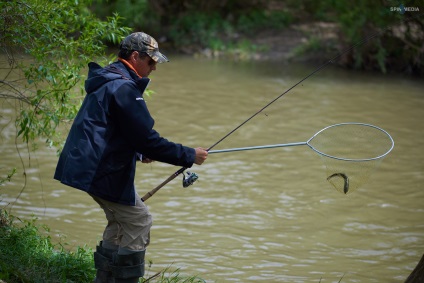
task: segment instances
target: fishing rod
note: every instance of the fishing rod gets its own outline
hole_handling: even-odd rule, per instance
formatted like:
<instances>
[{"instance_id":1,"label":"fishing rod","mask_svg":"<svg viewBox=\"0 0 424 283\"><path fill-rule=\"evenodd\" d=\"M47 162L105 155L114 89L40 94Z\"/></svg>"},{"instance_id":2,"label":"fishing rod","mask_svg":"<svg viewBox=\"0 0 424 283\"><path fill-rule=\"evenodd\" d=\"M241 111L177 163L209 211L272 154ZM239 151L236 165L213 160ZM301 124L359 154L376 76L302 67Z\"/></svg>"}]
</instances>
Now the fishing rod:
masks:
<instances>
[{"instance_id":1,"label":"fishing rod","mask_svg":"<svg viewBox=\"0 0 424 283\"><path fill-rule=\"evenodd\" d=\"M236 127L225 135L206 150L208 152L231 135L240 128L262 112L271 105L300 84L325 68L329 65L333 63L338 59L345 54L358 47L367 43L373 39L380 36L393 27L390 26L365 38L351 46L329 60L322 64L306 76L279 95ZM185 171L188 167L182 167L170 176L160 184L156 187L144 195L140 200L145 201L155 194L159 190L167 184ZM187 172L187 178L183 173L183 186L187 187L191 185L198 179L197 173ZM401 22L405 22L422 15L420 13L418 16L412 17L407 19Z\"/></svg>"}]
</instances>

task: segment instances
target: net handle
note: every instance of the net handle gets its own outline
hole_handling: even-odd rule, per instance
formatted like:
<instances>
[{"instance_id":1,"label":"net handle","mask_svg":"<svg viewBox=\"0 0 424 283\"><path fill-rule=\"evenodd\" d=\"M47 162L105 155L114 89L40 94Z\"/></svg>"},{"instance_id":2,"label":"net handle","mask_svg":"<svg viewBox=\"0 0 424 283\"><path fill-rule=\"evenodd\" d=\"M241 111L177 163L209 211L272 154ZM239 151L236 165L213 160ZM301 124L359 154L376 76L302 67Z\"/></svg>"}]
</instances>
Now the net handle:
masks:
<instances>
[{"instance_id":1,"label":"net handle","mask_svg":"<svg viewBox=\"0 0 424 283\"><path fill-rule=\"evenodd\" d=\"M285 147L296 146L303 145L307 145L307 142L295 142L295 143L275 144L271 145L255 146L245 147L237 148L233 148L217 150L212 150L208 151L209 154L220 153L232 152L241 151L251 150L262 149L272 148Z\"/></svg>"},{"instance_id":2,"label":"net handle","mask_svg":"<svg viewBox=\"0 0 424 283\"><path fill-rule=\"evenodd\" d=\"M310 148L319 154L326 157L332 158L338 160L346 161L357 162L371 161L383 158L384 157L389 153L391 152L394 147L394 141L390 134L388 132L381 128L370 124L354 122L348 122L344 123L340 123L331 125L324 128L319 131L312 136L306 143ZM371 127L376 129L382 132L390 139L391 145L390 149L388 150L383 154L376 157L364 159L356 159L342 158L330 155L322 152L318 150L310 144L311 141L322 132L330 128L338 126L342 126L345 125L357 125Z\"/></svg>"}]
</instances>

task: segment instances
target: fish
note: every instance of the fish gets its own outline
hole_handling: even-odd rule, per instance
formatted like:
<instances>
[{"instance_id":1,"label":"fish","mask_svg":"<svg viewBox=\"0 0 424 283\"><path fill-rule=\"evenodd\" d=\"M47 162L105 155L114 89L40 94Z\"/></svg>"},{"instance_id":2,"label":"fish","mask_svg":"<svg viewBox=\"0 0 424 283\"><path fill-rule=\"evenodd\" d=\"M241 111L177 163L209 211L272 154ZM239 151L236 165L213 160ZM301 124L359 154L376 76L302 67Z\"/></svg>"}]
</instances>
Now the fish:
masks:
<instances>
[{"instance_id":1,"label":"fish","mask_svg":"<svg viewBox=\"0 0 424 283\"><path fill-rule=\"evenodd\" d=\"M343 173L335 173L330 176L326 178L328 179L326 180L329 180L334 177L338 176L343 178L344 180L344 185L343 190L346 195L349 190L349 179L347 175Z\"/></svg>"}]
</instances>

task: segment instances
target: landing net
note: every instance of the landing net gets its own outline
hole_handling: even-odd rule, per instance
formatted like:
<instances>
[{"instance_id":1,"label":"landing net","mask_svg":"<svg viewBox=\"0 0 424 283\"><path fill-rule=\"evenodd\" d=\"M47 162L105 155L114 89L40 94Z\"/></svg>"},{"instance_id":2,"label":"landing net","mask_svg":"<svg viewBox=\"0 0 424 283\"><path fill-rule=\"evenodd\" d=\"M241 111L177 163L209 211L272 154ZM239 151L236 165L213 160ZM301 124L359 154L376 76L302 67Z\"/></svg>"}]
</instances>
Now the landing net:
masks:
<instances>
[{"instance_id":1,"label":"landing net","mask_svg":"<svg viewBox=\"0 0 424 283\"><path fill-rule=\"evenodd\" d=\"M312 149L319 154L326 168L326 176L329 183L337 190L345 194L351 193L368 181L369 177L378 167L383 159L394 147L394 142L391 136L384 130L380 128L369 124L357 123L342 123L329 126L319 131L311 138L307 141L307 145Z\"/></svg>"}]
</instances>

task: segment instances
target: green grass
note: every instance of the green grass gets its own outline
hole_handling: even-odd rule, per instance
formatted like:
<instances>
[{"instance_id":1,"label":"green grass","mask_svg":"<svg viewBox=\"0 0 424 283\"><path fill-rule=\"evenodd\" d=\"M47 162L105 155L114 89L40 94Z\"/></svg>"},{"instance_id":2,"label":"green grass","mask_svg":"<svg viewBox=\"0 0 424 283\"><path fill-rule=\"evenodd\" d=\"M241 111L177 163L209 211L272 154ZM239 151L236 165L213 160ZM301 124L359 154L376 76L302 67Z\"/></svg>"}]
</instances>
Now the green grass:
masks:
<instances>
[{"instance_id":1,"label":"green grass","mask_svg":"<svg viewBox=\"0 0 424 283\"><path fill-rule=\"evenodd\" d=\"M0 279L8 283L21 282L36 283L40 282L49 283L61 282L65 283L78 282L78 283L93 282L95 275L93 256L93 250L87 247L79 247L74 251L70 251L65 248L66 244L61 243L57 244L53 244L49 235L49 228L45 226L38 226L35 219L31 221L24 220L10 215L5 211L0 208ZM179 269L172 271L168 268L151 276L146 272L146 279L141 279L140 282L161 283L200 283L206 281L196 276L182 276Z\"/></svg>"},{"instance_id":2,"label":"green grass","mask_svg":"<svg viewBox=\"0 0 424 283\"><path fill-rule=\"evenodd\" d=\"M91 249L78 247L76 251L67 251L62 244L53 244L48 233L49 231L47 227L39 227L35 224L35 220L31 221L25 221L8 215L5 211L0 211L0 251L0 278L8 282L91 282L94 278L94 268Z\"/></svg>"}]
</instances>

